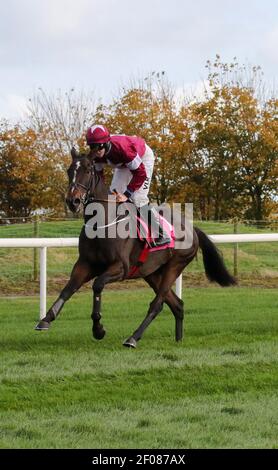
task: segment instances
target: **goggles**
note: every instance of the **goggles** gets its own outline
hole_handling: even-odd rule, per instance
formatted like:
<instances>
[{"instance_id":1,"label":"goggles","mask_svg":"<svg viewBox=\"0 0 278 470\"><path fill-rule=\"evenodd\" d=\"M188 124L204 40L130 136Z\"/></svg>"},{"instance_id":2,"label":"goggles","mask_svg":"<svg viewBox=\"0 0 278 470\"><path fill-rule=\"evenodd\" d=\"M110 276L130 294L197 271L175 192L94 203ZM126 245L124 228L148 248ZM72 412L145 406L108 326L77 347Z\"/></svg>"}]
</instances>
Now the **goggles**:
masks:
<instances>
[{"instance_id":1,"label":"goggles","mask_svg":"<svg viewBox=\"0 0 278 470\"><path fill-rule=\"evenodd\" d=\"M104 147L105 149L105 143L93 143L89 145L90 149L94 151L98 151L103 149Z\"/></svg>"}]
</instances>

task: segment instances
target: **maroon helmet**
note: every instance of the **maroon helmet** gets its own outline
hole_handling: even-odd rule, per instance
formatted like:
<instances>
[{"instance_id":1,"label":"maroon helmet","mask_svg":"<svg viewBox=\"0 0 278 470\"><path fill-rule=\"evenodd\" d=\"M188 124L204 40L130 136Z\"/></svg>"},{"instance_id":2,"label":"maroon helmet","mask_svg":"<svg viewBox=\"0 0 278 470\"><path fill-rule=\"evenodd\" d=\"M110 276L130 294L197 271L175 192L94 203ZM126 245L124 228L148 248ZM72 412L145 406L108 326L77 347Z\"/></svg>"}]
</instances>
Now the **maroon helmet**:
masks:
<instances>
[{"instance_id":1,"label":"maroon helmet","mask_svg":"<svg viewBox=\"0 0 278 470\"><path fill-rule=\"evenodd\" d=\"M109 142L110 140L110 134L108 130L105 126L101 125L94 125L89 128L88 129L86 133L86 140L88 145L97 144L104 144Z\"/></svg>"}]
</instances>

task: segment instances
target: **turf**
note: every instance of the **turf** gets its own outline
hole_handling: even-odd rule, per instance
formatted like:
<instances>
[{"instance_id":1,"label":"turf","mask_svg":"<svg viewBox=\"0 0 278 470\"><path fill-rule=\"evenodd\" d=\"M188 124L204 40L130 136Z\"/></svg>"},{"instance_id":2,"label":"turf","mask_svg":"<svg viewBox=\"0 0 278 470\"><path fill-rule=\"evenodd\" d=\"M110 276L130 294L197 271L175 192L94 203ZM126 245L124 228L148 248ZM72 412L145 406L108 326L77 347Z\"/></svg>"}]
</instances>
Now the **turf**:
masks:
<instances>
[{"instance_id":1,"label":"turf","mask_svg":"<svg viewBox=\"0 0 278 470\"><path fill-rule=\"evenodd\" d=\"M10 249L0 248L0 293L5 294L37 293L39 289L38 279L39 275L39 251L31 248ZM238 273L241 283L249 285L257 284L272 287L278 284L278 242L271 243L247 243L238 245ZM77 248L49 248L47 258L48 289L52 294L57 293L68 278L77 257ZM40 222L39 227L39 237L78 237L82 224L81 218L76 220ZM5 226L0 226L0 237L33 237L34 226L30 223ZM198 286L205 283L204 267L201 254L185 270L185 280L186 272L190 273L188 277L192 286ZM233 233L233 223L204 222L196 221L196 224L208 234L220 234ZM218 245L224 256L225 262L230 271L234 271L234 247L232 243L228 245ZM269 227L259 228L255 226L239 224L238 233L257 233L272 232ZM35 274L34 266L37 266L37 274ZM34 253L37 257L37 262L34 261ZM277 224L272 228L277 231Z\"/></svg>"},{"instance_id":2,"label":"turf","mask_svg":"<svg viewBox=\"0 0 278 470\"><path fill-rule=\"evenodd\" d=\"M131 334L143 318L153 295L149 289L118 291L107 291L103 296L103 321L107 331L106 337L100 342L91 339L91 296L87 293L77 294L65 307L60 317L46 333L33 331L38 315L39 303L37 298L29 297L0 299L1 336L1 367L0 402L1 415L0 448L244 448L278 448L278 369L277 365L278 301L278 289L208 288L186 290L184 300L186 305L185 340L177 345L174 340L174 319L166 306L163 311L148 329L135 351L121 347L122 341Z\"/></svg>"}]
</instances>

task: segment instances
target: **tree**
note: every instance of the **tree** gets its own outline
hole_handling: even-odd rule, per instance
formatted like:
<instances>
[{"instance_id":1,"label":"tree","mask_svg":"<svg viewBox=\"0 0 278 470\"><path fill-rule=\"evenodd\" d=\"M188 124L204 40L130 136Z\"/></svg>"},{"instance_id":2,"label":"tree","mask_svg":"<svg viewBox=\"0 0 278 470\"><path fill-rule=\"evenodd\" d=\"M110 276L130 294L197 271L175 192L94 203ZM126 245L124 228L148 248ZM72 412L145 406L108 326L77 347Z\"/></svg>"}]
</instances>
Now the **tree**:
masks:
<instances>
[{"instance_id":1,"label":"tree","mask_svg":"<svg viewBox=\"0 0 278 470\"><path fill-rule=\"evenodd\" d=\"M60 208L62 203L64 208L64 213L68 214L68 209L65 202L65 195L67 184L67 178L66 171L70 163L70 151L73 145L77 145L84 148L84 134L87 127L93 122L93 115L95 108L93 94L86 94L82 92L76 92L74 88L65 92L59 91L53 94L48 94L41 88L37 92L29 101L27 125L29 128L34 130L41 141L40 152L41 158L48 159L51 167L51 178L48 182L49 191L53 191L57 198L57 204Z\"/></svg>"},{"instance_id":2,"label":"tree","mask_svg":"<svg viewBox=\"0 0 278 470\"><path fill-rule=\"evenodd\" d=\"M40 87L38 91L29 101L28 112L28 120L30 127L39 134L43 132L47 143L62 156L69 153L72 147L77 144L82 142L82 136L87 127L91 124L95 108L93 94L86 94L82 92L76 92L74 88L64 92L59 91L53 94L48 94Z\"/></svg>"},{"instance_id":3,"label":"tree","mask_svg":"<svg viewBox=\"0 0 278 470\"><path fill-rule=\"evenodd\" d=\"M8 217L25 217L30 215L32 211L38 208L53 208L57 209L61 208L61 203L58 198L52 187L53 177L53 167L51 158L42 151L41 140L33 130L23 128L18 125L14 127L9 127L7 123L2 122L0 126L0 187L1 191L0 210Z\"/></svg>"},{"instance_id":4,"label":"tree","mask_svg":"<svg viewBox=\"0 0 278 470\"><path fill-rule=\"evenodd\" d=\"M244 193L249 197L250 201L249 207L246 211L246 217L257 220L261 220L268 216L271 205L268 203L273 199L278 196L278 187L277 183L278 179L278 100L274 99L270 99L261 106L257 106L257 112L252 123L246 126L245 139L239 139L238 144L241 150L239 154L239 158L241 166L241 180L244 187Z\"/></svg>"},{"instance_id":5,"label":"tree","mask_svg":"<svg viewBox=\"0 0 278 470\"><path fill-rule=\"evenodd\" d=\"M143 79L131 82L127 87L123 87L109 105L100 104L95 108L92 96L77 92L73 89L68 92L48 95L41 89L30 101L27 125L12 127L3 122L0 126L1 139L0 148L0 186L2 193L0 208L7 214L26 214L38 207L54 207L61 211L67 212L64 199L67 183L66 170L70 161L69 152L72 145L79 145L82 150L86 148L85 131L92 122L104 123L112 133L136 134L142 136L154 151L156 156L153 179L150 192L150 198L160 204L164 202L193 202L196 217L222 219L236 216L260 219L267 217L277 196L278 156L278 99L268 93L263 81L260 67L240 66L235 59L229 64L222 62L217 55L214 62L207 61L208 77L208 86L204 87L203 99L184 100L181 106L177 102L174 88L168 81L164 72L152 73Z\"/></svg>"},{"instance_id":6,"label":"tree","mask_svg":"<svg viewBox=\"0 0 278 470\"><path fill-rule=\"evenodd\" d=\"M205 100L193 103L190 108L191 128L194 141L194 150L203 162L202 187L206 197L206 216L218 219L233 216L249 216L260 220L267 215L265 202L276 192L275 180L277 176L277 100L273 99L265 100L262 83L260 68L252 67L252 74L247 73L247 67L239 67L235 61L231 64L222 64L218 55L214 64L208 63L209 73L208 77L210 86L205 95ZM243 72L246 72L246 84L244 84Z\"/></svg>"},{"instance_id":7,"label":"tree","mask_svg":"<svg viewBox=\"0 0 278 470\"><path fill-rule=\"evenodd\" d=\"M180 120L179 110L175 101L173 89L166 79L163 72L147 76L145 80L133 83L128 87L121 90L119 95L109 106L99 105L95 114L95 121L106 124L113 133L133 134L142 136L153 150L156 156L154 171L153 183L151 188L150 195L158 204L168 201L173 201L178 193L179 181L181 177L180 155L188 152L190 144L184 121Z\"/></svg>"}]
</instances>

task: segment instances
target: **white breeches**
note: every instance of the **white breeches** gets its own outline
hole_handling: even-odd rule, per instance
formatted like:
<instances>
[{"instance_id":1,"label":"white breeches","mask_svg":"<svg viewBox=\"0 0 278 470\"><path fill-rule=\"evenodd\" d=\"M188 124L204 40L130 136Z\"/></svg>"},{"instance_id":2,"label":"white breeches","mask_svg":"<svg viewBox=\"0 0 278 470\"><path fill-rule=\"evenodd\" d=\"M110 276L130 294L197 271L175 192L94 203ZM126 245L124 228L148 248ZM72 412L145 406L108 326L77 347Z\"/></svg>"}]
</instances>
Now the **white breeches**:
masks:
<instances>
[{"instance_id":1,"label":"white breeches","mask_svg":"<svg viewBox=\"0 0 278 470\"><path fill-rule=\"evenodd\" d=\"M148 195L150 187L154 164L154 155L152 149L146 145L146 151L142 158L142 161L145 167L147 176L146 179L140 188L134 192L130 199L133 201L136 207L140 207L144 205L148 204L149 200ZM110 188L111 191L115 190L120 193L123 193L126 189L133 175L129 169L124 167L125 168L115 168Z\"/></svg>"}]
</instances>

